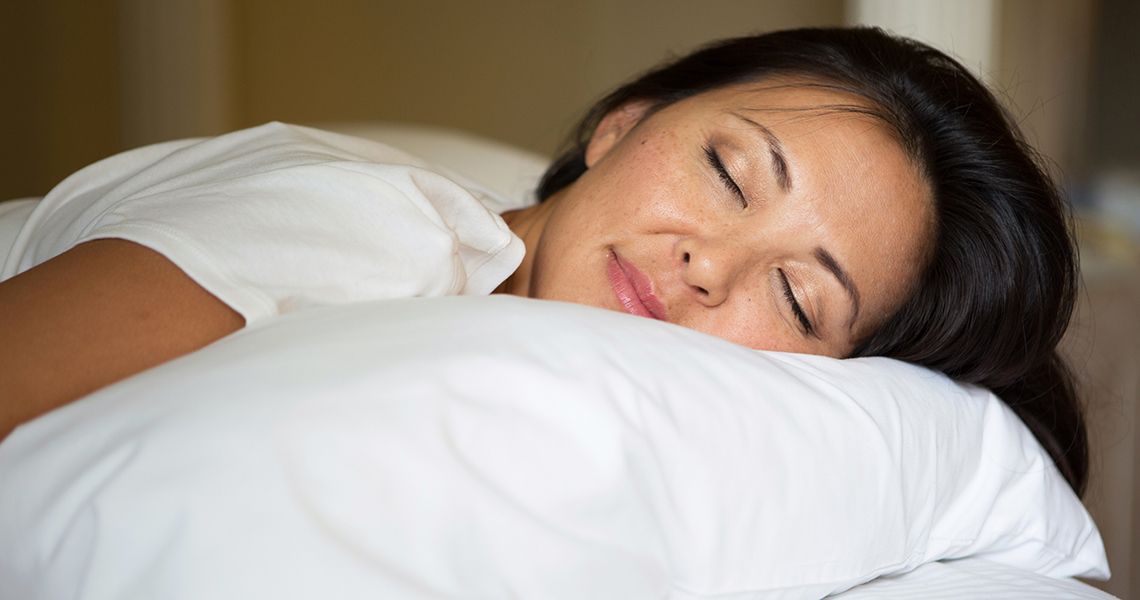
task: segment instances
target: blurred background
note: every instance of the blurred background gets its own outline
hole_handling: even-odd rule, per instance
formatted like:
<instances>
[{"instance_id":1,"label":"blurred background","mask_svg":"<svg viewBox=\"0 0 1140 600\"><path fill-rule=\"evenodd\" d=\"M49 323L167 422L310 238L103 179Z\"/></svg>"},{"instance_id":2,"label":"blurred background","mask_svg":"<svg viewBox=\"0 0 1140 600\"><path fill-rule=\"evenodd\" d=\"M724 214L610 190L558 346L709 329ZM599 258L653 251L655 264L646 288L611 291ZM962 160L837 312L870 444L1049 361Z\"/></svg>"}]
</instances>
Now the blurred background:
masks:
<instances>
[{"instance_id":1,"label":"blurred background","mask_svg":"<svg viewBox=\"0 0 1140 600\"><path fill-rule=\"evenodd\" d=\"M1123 598L1140 598L1140 439L1135 435L1140 379L1140 4L1134 0L542 0L321 0L6 0L0 3L0 133L0 200L45 194L70 172L118 151L166 139L210 135L274 120L309 123L383 120L432 124L467 131L550 156L588 106L616 84L658 62L720 37L798 26L872 24L927 41L957 56L997 90L1065 186L1077 212L1085 277L1081 306L1065 347L1088 392L1094 441L1094 479L1087 501L1101 525L1116 577L1101 587Z\"/></svg>"}]
</instances>

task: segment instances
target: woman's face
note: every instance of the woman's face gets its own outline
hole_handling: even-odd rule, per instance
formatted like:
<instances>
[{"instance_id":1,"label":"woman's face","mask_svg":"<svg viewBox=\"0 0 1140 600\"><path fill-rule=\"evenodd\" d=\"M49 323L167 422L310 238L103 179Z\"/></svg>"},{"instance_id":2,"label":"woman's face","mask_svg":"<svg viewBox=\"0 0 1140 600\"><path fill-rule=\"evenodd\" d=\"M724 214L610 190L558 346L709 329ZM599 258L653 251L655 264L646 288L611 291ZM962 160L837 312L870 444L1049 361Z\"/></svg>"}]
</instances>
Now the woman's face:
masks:
<instances>
[{"instance_id":1,"label":"woman's face","mask_svg":"<svg viewBox=\"0 0 1140 600\"><path fill-rule=\"evenodd\" d=\"M627 106L608 115L598 127L586 151L587 171L574 183L544 203L508 218L529 250L521 268L504 286L509 293L597 306L664 320L759 349L844 356L901 304L917 278L924 251L933 231L932 202L923 176L881 123L864 115L825 108L863 103L851 96L811 87L768 83L724 88L683 100L645 117L645 105Z\"/></svg>"}]
</instances>

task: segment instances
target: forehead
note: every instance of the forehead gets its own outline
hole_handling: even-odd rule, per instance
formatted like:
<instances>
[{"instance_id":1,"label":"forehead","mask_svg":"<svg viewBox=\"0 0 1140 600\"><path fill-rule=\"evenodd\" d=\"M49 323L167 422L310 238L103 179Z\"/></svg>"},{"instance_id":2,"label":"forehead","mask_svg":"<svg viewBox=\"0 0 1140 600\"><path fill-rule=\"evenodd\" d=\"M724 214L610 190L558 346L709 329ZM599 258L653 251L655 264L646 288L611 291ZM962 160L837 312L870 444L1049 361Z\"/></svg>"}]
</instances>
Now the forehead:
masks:
<instances>
[{"instance_id":1,"label":"forehead","mask_svg":"<svg viewBox=\"0 0 1140 600\"><path fill-rule=\"evenodd\" d=\"M827 84L803 79L772 78L761 82L728 86L693 96L678 107L682 119L688 117L691 122L709 127L726 126L734 128L753 120L762 123L764 129L779 130L797 138L811 132L813 138L836 141L855 137L881 146L896 141L892 127L871 102L853 93L841 90ZM893 149L902 150L902 145L897 143Z\"/></svg>"},{"instance_id":2,"label":"forehead","mask_svg":"<svg viewBox=\"0 0 1140 600\"><path fill-rule=\"evenodd\" d=\"M889 118L870 100L828 82L800 77L781 76L768 78L761 81L727 86L697 95L677 103L681 126L695 126L705 130L747 133L752 128L774 133L783 149L804 162L805 177L813 177L822 185L840 184L840 188L862 183L865 187L879 176L890 174L882 183L885 187L870 185L882 192L889 192L905 181L908 186L926 191L926 176L921 160L907 152ZM819 177L818 168L836 167L841 164L863 167L862 171L850 171L831 181ZM860 172L876 177L858 177ZM841 189L829 189L825 191L839 193Z\"/></svg>"},{"instance_id":3,"label":"forehead","mask_svg":"<svg viewBox=\"0 0 1140 600\"><path fill-rule=\"evenodd\" d=\"M841 116L857 119L883 127L885 133L893 128L877 105L866 97L835 84L820 80L800 77L781 76L766 78L758 81L731 85L718 88L689 97L677 103L682 108L694 111L760 111L772 113L784 113L784 117Z\"/></svg>"}]
</instances>

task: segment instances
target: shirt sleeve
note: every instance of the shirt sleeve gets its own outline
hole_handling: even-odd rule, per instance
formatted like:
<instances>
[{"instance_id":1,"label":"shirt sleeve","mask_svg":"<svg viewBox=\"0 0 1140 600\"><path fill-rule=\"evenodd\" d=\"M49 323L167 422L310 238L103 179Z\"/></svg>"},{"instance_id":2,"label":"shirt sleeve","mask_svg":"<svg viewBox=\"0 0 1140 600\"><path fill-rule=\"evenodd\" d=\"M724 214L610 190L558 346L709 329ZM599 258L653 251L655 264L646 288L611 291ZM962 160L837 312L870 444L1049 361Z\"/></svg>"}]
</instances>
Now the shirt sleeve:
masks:
<instances>
[{"instance_id":1,"label":"shirt sleeve","mask_svg":"<svg viewBox=\"0 0 1140 600\"><path fill-rule=\"evenodd\" d=\"M79 205L36 219L40 238L53 243L35 250L46 256L91 239L122 238L158 251L252 324L266 318L305 307L390 298L489 293L521 263L523 245L500 218L463 187L419 165L374 162L355 153L287 138L235 148L241 139L203 150L202 144L182 148L165 159L182 165L153 165L110 189L101 189L98 199L76 199Z\"/></svg>"}]
</instances>

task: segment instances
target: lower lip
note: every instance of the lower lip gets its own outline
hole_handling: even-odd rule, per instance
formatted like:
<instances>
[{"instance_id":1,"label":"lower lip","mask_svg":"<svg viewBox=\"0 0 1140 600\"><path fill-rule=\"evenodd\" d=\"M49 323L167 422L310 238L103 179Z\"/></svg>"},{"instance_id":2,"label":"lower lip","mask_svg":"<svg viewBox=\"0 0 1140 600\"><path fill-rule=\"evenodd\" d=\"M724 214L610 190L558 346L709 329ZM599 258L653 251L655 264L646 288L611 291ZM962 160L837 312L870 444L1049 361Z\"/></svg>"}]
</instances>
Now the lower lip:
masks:
<instances>
[{"instance_id":1,"label":"lower lip","mask_svg":"<svg viewBox=\"0 0 1140 600\"><path fill-rule=\"evenodd\" d=\"M633 285L621 267L615 255L611 252L607 266L607 274L615 295L626 312L638 316L650 318L656 318L640 299Z\"/></svg>"}]
</instances>

